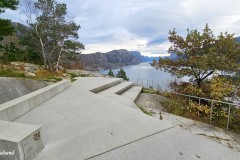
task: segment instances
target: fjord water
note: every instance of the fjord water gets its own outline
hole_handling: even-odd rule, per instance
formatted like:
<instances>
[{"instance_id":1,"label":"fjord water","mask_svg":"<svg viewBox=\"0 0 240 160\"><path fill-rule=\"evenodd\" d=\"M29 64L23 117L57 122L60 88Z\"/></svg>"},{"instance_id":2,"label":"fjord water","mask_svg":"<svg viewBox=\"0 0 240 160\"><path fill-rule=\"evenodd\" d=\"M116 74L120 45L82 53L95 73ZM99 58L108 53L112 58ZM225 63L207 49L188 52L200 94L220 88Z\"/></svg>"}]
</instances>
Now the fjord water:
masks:
<instances>
[{"instance_id":1,"label":"fjord water","mask_svg":"<svg viewBox=\"0 0 240 160\"><path fill-rule=\"evenodd\" d=\"M144 62L146 63L141 63L137 65L133 65L122 67L126 73L126 74L129 79L129 81L136 82L139 78L153 80L158 82L160 86L164 89L168 89L169 84L170 82L175 80L175 77L168 73L160 70L157 70L154 68L149 64L151 62ZM114 74L115 75L116 75L120 68L118 68L112 70ZM101 70L103 71L99 71L103 74L107 74L109 70ZM147 80L143 81L144 85L146 85L147 81L145 81ZM139 80L139 83L142 83L142 80ZM149 80L149 85L151 85L151 83ZM154 82L153 86L156 85Z\"/></svg>"}]
</instances>

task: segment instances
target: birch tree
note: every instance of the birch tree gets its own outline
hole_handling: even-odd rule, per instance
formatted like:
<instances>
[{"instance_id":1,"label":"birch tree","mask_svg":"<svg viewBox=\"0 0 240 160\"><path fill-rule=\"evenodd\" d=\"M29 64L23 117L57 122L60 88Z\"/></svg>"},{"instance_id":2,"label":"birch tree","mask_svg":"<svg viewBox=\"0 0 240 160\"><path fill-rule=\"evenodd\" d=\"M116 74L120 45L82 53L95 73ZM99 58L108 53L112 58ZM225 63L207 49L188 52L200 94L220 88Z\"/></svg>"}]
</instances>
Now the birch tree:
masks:
<instances>
[{"instance_id":1,"label":"birch tree","mask_svg":"<svg viewBox=\"0 0 240 160\"><path fill-rule=\"evenodd\" d=\"M84 48L83 44L77 41L79 37L78 36L78 31L81 27L75 23L72 19L68 17L67 12L67 5L63 3L59 3L54 0L39 0L35 3L30 0L25 0L22 6L23 11L27 17L29 26L32 33L32 38L36 40L37 39L36 43L39 47L41 51L44 63L46 69L54 68L58 71L61 60L62 60L63 54L67 54L67 48L69 51L69 47L70 46L66 47L66 41L76 42L80 47L77 48L76 53L80 53L79 51Z\"/></svg>"}]
</instances>

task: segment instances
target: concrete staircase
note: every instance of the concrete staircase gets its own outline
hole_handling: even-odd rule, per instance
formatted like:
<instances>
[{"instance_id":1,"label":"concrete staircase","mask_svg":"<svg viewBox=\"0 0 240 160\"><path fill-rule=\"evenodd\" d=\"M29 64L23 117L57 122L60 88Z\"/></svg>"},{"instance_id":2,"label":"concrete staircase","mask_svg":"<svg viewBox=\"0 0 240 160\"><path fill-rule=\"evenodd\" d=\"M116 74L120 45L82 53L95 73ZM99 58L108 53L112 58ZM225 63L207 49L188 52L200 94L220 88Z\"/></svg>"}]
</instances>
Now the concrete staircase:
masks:
<instances>
[{"instance_id":1,"label":"concrete staircase","mask_svg":"<svg viewBox=\"0 0 240 160\"><path fill-rule=\"evenodd\" d=\"M114 103L122 104L131 108L135 109L140 110L136 104L134 103L135 101L138 97L142 90L142 87L138 86L137 86L132 82L128 82L121 80L118 84L114 84L111 86L109 86L103 90L97 93L99 95L113 102Z\"/></svg>"}]
</instances>

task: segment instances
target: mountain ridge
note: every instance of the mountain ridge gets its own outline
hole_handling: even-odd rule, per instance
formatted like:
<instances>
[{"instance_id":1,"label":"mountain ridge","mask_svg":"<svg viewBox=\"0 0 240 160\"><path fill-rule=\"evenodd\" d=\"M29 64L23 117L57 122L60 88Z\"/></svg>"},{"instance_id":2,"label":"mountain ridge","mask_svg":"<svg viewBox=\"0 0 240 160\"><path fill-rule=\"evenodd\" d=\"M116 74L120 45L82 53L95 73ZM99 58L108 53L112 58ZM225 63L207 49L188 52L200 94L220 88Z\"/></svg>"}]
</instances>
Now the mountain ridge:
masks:
<instances>
[{"instance_id":1,"label":"mountain ridge","mask_svg":"<svg viewBox=\"0 0 240 160\"><path fill-rule=\"evenodd\" d=\"M125 49L120 49L118 50L114 50L104 53L98 52L90 54L83 54L79 55L81 67L88 70L92 70L111 69L121 67L128 65L136 65L140 63L145 62L151 61L155 58L141 55L141 53L137 51L129 51Z\"/></svg>"}]
</instances>

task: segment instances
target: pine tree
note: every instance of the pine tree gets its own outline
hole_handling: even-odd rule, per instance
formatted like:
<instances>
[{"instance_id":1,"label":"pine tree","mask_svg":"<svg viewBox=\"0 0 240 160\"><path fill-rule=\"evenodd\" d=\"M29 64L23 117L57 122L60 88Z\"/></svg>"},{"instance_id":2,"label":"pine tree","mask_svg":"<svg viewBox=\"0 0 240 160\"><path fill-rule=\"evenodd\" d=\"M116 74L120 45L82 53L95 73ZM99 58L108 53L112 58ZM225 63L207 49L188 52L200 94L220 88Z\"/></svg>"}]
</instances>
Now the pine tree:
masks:
<instances>
[{"instance_id":1,"label":"pine tree","mask_svg":"<svg viewBox=\"0 0 240 160\"><path fill-rule=\"evenodd\" d=\"M118 78L122 78L127 81L129 81L129 78L127 76L125 71L121 68L120 69L117 74L116 77Z\"/></svg>"},{"instance_id":2,"label":"pine tree","mask_svg":"<svg viewBox=\"0 0 240 160\"><path fill-rule=\"evenodd\" d=\"M111 69L110 69L107 75L113 77L114 77L114 74Z\"/></svg>"},{"instance_id":3,"label":"pine tree","mask_svg":"<svg viewBox=\"0 0 240 160\"><path fill-rule=\"evenodd\" d=\"M0 41L3 40L3 36L7 36L12 34L14 32L14 28L11 24L11 21L9 20L0 18ZM16 10L18 4L18 0L1 0L0 3L0 14L6 11L4 10L6 9Z\"/></svg>"},{"instance_id":4,"label":"pine tree","mask_svg":"<svg viewBox=\"0 0 240 160\"><path fill-rule=\"evenodd\" d=\"M154 60L152 66L157 69L164 70L170 73L179 77L187 76L191 78L191 81L195 83L201 88L203 81L213 74L218 71L233 72L239 71L240 66L239 63L240 59L240 55L239 44L235 42L234 35L226 33L221 33L217 36L214 35L212 30L206 25L202 33L196 30L187 30L187 36L183 37L177 34L175 30L169 32L169 41L173 44L169 49L169 53L177 54L178 58L177 60L172 60L168 58L164 59Z\"/></svg>"}]
</instances>

